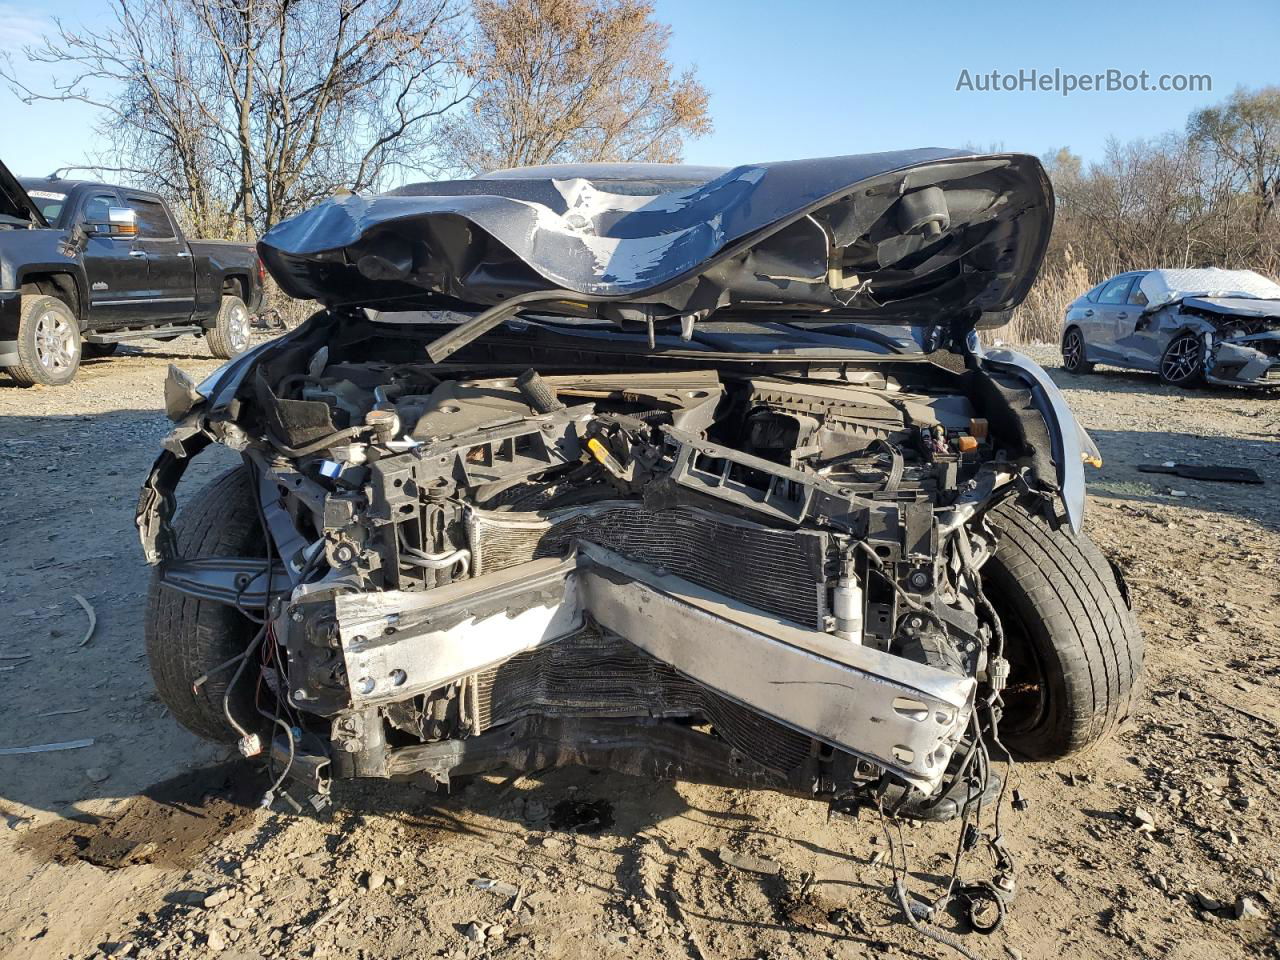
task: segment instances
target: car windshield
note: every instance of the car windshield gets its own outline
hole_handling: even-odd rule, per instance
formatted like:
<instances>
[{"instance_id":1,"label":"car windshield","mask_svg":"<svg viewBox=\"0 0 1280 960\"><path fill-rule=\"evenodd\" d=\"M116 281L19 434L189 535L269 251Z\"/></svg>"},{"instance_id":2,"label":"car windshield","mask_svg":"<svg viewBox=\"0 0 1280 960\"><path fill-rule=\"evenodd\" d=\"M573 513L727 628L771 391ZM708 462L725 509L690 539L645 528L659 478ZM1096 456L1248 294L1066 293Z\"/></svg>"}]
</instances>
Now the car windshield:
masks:
<instances>
[{"instance_id":1,"label":"car windshield","mask_svg":"<svg viewBox=\"0 0 1280 960\"><path fill-rule=\"evenodd\" d=\"M45 220L50 224L56 226L66 204L67 193L42 189L24 184L28 195Z\"/></svg>"}]
</instances>

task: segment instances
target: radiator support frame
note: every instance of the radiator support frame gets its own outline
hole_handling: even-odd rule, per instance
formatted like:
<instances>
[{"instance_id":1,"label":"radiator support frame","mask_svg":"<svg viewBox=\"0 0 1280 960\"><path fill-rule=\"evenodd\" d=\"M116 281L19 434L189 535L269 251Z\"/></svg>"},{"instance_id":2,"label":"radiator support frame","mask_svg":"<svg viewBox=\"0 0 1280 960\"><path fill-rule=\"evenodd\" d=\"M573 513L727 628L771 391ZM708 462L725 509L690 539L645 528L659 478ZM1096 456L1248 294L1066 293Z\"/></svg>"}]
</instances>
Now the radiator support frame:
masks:
<instances>
[{"instance_id":1,"label":"radiator support frame","mask_svg":"<svg viewBox=\"0 0 1280 960\"><path fill-rule=\"evenodd\" d=\"M337 596L337 624L354 709L362 710L420 695L493 666L523 651L558 641L581 627L586 617L726 698L889 771L926 794L937 788L970 720L977 681L785 622L699 585L627 559L594 544L584 543L565 561L546 558L421 593L388 592Z\"/></svg>"}]
</instances>

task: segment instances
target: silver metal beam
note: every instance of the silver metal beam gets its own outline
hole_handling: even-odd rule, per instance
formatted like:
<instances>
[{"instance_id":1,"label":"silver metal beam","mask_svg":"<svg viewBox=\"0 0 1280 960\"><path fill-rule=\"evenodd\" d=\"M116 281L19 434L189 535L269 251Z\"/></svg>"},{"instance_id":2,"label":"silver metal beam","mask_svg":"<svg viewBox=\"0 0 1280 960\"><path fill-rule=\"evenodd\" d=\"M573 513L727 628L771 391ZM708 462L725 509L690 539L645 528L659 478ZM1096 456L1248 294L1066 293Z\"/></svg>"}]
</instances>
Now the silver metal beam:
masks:
<instances>
[{"instance_id":1,"label":"silver metal beam","mask_svg":"<svg viewBox=\"0 0 1280 960\"><path fill-rule=\"evenodd\" d=\"M422 593L391 592L340 596L337 600L339 631L356 707L403 700L503 662L519 652L552 643L580 629L586 616L699 683L797 730L884 767L928 793L936 787L971 717L975 680L785 622L719 594L592 544L582 544L576 558L539 560Z\"/></svg>"},{"instance_id":2,"label":"silver metal beam","mask_svg":"<svg viewBox=\"0 0 1280 960\"><path fill-rule=\"evenodd\" d=\"M680 578L665 575L591 544L582 544L579 572L583 602L597 622L693 679L726 696L798 730L890 769L927 793L937 786L969 720L976 681L816 631L790 625Z\"/></svg>"},{"instance_id":3,"label":"silver metal beam","mask_svg":"<svg viewBox=\"0 0 1280 960\"><path fill-rule=\"evenodd\" d=\"M502 662L523 651L557 640L583 627L583 612L573 571L574 560L543 559L419 593L394 592L339 594L335 599L339 631L353 703L358 707L398 701L429 691Z\"/></svg>"}]
</instances>

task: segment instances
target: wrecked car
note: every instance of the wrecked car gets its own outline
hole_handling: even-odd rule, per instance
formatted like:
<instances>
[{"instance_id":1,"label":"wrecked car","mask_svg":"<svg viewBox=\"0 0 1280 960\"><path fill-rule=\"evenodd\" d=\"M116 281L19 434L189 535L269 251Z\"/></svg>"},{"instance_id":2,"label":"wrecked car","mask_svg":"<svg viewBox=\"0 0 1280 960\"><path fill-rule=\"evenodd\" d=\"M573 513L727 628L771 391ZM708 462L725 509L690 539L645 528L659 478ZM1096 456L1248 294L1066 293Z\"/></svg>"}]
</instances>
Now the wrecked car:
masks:
<instances>
[{"instance_id":1,"label":"wrecked car","mask_svg":"<svg viewBox=\"0 0 1280 960\"><path fill-rule=\"evenodd\" d=\"M199 385L174 368L166 385L166 411L176 424L142 489L136 522L153 573L145 645L160 696L187 729L271 762L268 803L287 790L321 805L333 778L421 776L440 786L467 774L583 763L643 776L754 786L920 819L959 818L997 795L1007 750L1035 759L1068 756L1109 734L1126 715L1141 672L1143 647L1120 575L1083 531L1084 466L1099 454L1042 368L1013 351L983 349L978 331L1002 325L1034 280L1052 227L1053 193L1035 157L928 150L718 168L657 165L552 166L407 187L379 197L340 196L271 229L259 244L264 264L286 292L324 305L300 327L233 360ZM176 485L191 459L214 443L238 452L243 463L177 507Z\"/></svg>"},{"instance_id":2,"label":"wrecked car","mask_svg":"<svg viewBox=\"0 0 1280 960\"><path fill-rule=\"evenodd\" d=\"M1225 386L1280 387L1280 285L1252 271L1205 268L1137 271L1121 274L1101 283L1069 305L1063 319L1061 335L1063 367L1073 373L1088 373L1098 363L1158 373L1164 383L1188 388L1206 383Z\"/></svg>"}]
</instances>

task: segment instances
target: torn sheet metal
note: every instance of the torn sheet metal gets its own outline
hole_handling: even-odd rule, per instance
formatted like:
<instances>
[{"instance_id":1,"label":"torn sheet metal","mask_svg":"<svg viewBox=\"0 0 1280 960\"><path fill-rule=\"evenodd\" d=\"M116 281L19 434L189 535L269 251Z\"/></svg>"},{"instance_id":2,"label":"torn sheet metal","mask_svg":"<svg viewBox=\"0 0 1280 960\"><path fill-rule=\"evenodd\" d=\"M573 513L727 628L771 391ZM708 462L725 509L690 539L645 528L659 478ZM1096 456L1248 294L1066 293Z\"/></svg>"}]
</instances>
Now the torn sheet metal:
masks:
<instances>
[{"instance_id":1,"label":"torn sheet metal","mask_svg":"<svg viewBox=\"0 0 1280 960\"><path fill-rule=\"evenodd\" d=\"M534 293L556 298L539 306L544 312L621 318L703 316L712 310L801 308L874 323L939 322L946 315L966 314L998 326L1031 286L1048 240L1053 214L1052 190L1037 159L1016 153L984 156L933 148L908 151L747 165L719 171L668 165L585 165L512 171L471 180L416 184L379 197L337 197L271 228L258 245L265 264L288 294L337 306L478 310Z\"/></svg>"}]
</instances>

